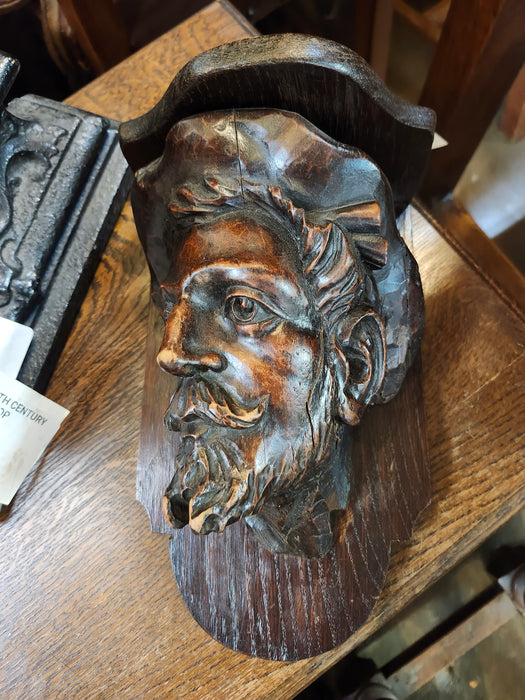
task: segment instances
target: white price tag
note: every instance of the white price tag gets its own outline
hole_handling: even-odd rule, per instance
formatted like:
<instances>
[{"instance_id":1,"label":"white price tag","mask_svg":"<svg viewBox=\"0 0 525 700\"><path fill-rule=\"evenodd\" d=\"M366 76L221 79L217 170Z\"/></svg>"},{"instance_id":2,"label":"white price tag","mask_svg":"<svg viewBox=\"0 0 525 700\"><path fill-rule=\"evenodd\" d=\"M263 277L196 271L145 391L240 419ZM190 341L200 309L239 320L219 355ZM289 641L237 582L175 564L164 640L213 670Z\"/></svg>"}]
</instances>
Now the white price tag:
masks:
<instances>
[{"instance_id":1,"label":"white price tag","mask_svg":"<svg viewBox=\"0 0 525 700\"><path fill-rule=\"evenodd\" d=\"M0 371L11 377L16 378L23 362L30 344L33 337L33 329L23 325L7 319L0 318Z\"/></svg>"},{"instance_id":2,"label":"white price tag","mask_svg":"<svg viewBox=\"0 0 525 700\"><path fill-rule=\"evenodd\" d=\"M435 150L444 147L448 145L448 141L447 141L441 136L436 132L434 134L431 150Z\"/></svg>"},{"instance_id":3,"label":"white price tag","mask_svg":"<svg viewBox=\"0 0 525 700\"><path fill-rule=\"evenodd\" d=\"M25 477L38 460L68 414L68 410L0 371L0 503L8 505Z\"/></svg>"}]
</instances>

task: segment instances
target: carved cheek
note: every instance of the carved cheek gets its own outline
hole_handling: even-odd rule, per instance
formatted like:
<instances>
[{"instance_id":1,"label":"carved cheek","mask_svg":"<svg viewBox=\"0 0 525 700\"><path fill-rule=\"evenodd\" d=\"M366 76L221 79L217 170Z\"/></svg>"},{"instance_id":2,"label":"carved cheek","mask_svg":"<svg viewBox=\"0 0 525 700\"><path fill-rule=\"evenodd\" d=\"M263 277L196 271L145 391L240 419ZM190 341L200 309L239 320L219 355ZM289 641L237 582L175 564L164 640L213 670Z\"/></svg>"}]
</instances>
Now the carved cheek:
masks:
<instances>
[{"instance_id":1,"label":"carved cheek","mask_svg":"<svg viewBox=\"0 0 525 700\"><path fill-rule=\"evenodd\" d=\"M318 338L312 334L295 331L287 333L283 343L269 370L272 376L273 391L270 393L272 406L283 415L294 415L298 412L302 415L307 401L318 374L318 369L322 362L322 350Z\"/></svg>"},{"instance_id":2,"label":"carved cheek","mask_svg":"<svg viewBox=\"0 0 525 700\"><path fill-rule=\"evenodd\" d=\"M241 396L248 398L258 398L265 394L270 394L270 405L284 415L290 409L295 412L290 403L304 404L314 383L321 358L321 344L315 334L296 329L284 323L276 332L261 338L224 338L222 343L216 343L221 333L215 334L216 346L225 355L227 368L221 380L235 387Z\"/></svg>"},{"instance_id":3,"label":"carved cheek","mask_svg":"<svg viewBox=\"0 0 525 700\"><path fill-rule=\"evenodd\" d=\"M317 365L316 358L319 354L319 350L315 341L310 343L301 342L294 345L288 354L289 360L289 370L291 375L295 376L298 380L305 381L313 380L314 368Z\"/></svg>"}]
</instances>

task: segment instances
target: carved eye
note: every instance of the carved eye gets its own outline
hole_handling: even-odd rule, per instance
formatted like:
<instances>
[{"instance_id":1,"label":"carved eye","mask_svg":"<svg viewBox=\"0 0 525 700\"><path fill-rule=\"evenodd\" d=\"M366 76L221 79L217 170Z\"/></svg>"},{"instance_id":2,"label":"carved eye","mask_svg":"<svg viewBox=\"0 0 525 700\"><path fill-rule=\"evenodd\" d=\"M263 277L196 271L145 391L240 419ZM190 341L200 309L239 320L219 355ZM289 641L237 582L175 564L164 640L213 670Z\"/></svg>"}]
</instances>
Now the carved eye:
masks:
<instances>
[{"instance_id":1,"label":"carved eye","mask_svg":"<svg viewBox=\"0 0 525 700\"><path fill-rule=\"evenodd\" d=\"M236 324L254 324L261 323L275 316L265 305L250 297L238 295L228 298L226 305L226 312L229 318Z\"/></svg>"},{"instance_id":2,"label":"carved eye","mask_svg":"<svg viewBox=\"0 0 525 700\"><path fill-rule=\"evenodd\" d=\"M248 323L252 321L256 314L257 309L255 300L246 297L239 296L232 298L230 306L231 314L236 321L243 323Z\"/></svg>"}]
</instances>

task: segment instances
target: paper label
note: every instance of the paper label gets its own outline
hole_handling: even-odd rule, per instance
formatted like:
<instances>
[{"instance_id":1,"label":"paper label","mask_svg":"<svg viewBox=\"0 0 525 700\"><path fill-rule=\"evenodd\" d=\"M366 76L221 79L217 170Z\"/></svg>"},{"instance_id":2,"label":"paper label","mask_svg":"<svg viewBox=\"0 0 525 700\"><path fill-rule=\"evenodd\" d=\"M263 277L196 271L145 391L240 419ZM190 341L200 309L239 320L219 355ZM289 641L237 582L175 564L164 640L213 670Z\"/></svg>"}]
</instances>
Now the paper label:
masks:
<instances>
[{"instance_id":1,"label":"paper label","mask_svg":"<svg viewBox=\"0 0 525 700\"><path fill-rule=\"evenodd\" d=\"M5 318L0 318L0 371L12 378L16 378L26 355L33 336L33 329Z\"/></svg>"},{"instance_id":2,"label":"paper label","mask_svg":"<svg viewBox=\"0 0 525 700\"><path fill-rule=\"evenodd\" d=\"M436 132L434 134L431 150L435 150L444 147L448 145L448 141L447 141L441 136Z\"/></svg>"},{"instance_id":3,"label":"paper label","mask_svg":"<svg viewBox=\"0 0 525 700\"><path fill-rule=\"evenodd\" d=\"M25 477L38 460L68 414L68 410L0 371L0 503L8 505Z\"/></svg>"}]
</instances>

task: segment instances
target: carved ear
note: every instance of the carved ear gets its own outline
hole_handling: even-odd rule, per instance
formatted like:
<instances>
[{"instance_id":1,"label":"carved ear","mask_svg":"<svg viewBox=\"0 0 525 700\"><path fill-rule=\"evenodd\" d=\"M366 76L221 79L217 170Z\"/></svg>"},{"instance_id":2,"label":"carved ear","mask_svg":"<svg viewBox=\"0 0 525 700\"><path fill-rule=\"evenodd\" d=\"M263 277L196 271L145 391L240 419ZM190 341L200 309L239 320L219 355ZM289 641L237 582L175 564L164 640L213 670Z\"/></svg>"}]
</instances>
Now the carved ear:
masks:
<instances>
[{"instance_id":1,"label":"carved ear","mask_svg":"<svg viewBox=\"0 0 525 700\"><path fill-rule=\"evenodd\" d=\"M386 339L384 323L381 317L373 310L367 310L344 318L338 323L335 333L335 375L336 387L334 408L338 417L348 425L355 425L359 422L362 412L380 389L384 377L386 361Z\"/></svg>"}]
</instances>

